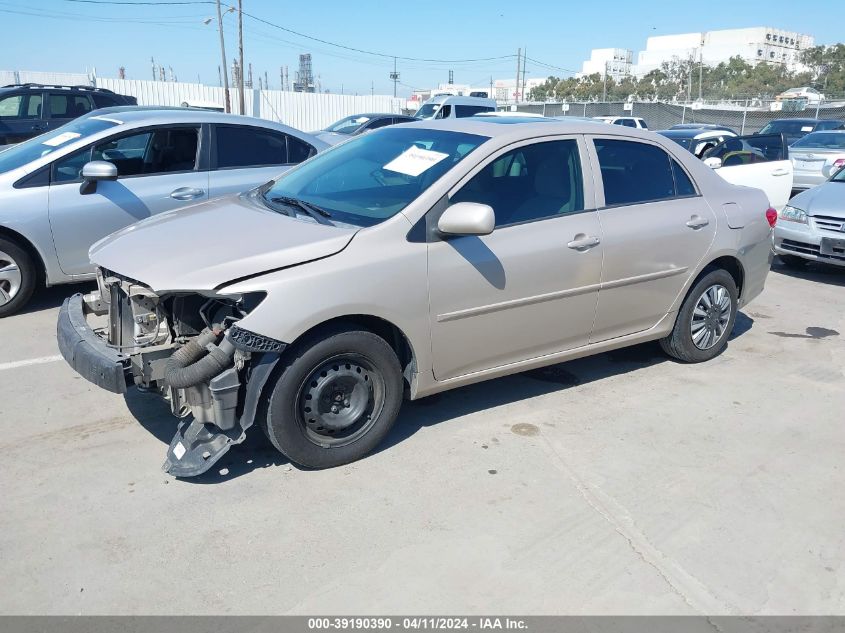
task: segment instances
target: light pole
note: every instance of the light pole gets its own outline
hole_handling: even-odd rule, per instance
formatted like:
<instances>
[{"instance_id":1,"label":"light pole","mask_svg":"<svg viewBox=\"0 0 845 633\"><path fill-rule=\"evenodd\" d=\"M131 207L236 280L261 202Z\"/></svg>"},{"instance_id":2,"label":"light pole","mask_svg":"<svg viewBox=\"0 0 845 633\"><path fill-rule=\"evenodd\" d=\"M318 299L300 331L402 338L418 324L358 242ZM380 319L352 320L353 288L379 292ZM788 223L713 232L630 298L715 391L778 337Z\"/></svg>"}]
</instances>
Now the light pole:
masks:
<instances>
[{"instance_id":1,"label":"light pole","mask_svg":"<svg viewBox=\"0 0 845 633\"><path fill-rule=\"evenodd\" d=\"M238 27L239 49L239 60L240 68L243 69L244 65L243 42L243 23L242 0L238 0ZM241 71L239 81L239 111L241 115L245 115L245 108L244 85L243 73Z\"/></svg>"},{"instance_id":2,"label":"light pole","mask_svg":"<svg viewBox=\"0 0 845 633\"><path fill-rule=\"evenodd\" d=\"M227 65L223 29L221 4L220 0L216 0L217 18L221 51L222 67L222 74L224 94L224 109L226 113L231 112ZM202 22L207 25L214 19L209 17ZM234 7L228 7L226 13L230 13L234 11Z\"/></svg>"}]
</instances>

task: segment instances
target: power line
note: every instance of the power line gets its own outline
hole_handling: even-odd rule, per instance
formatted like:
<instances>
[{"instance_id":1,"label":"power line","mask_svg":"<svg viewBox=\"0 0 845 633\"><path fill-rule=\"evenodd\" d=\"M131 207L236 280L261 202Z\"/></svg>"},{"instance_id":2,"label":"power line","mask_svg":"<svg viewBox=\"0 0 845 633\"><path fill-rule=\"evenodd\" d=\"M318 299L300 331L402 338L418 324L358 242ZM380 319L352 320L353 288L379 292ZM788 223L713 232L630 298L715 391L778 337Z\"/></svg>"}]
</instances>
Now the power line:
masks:
<instances>
[{"instance_id":1,"label":"power line","mask_svg":"<svg viewBox=\"0 0 845 633\"><path fill-rule=\"evenodd\" d=\"M437 59L409 57L358 48L323 39L293 30L246 12L242 14L255 21L302 38L354 52L390 59L434 63L468 63L492 61L510 59L513 55L480 58L462 59ZM68 2L99 5L116 5L125 6L130 5L147 6L165 6L190 4L195 5L201 4L206 5L215 3L210 0L165 0L157 2L153 1L107 0L64 0Z\"/></svg>"}]
</instances>

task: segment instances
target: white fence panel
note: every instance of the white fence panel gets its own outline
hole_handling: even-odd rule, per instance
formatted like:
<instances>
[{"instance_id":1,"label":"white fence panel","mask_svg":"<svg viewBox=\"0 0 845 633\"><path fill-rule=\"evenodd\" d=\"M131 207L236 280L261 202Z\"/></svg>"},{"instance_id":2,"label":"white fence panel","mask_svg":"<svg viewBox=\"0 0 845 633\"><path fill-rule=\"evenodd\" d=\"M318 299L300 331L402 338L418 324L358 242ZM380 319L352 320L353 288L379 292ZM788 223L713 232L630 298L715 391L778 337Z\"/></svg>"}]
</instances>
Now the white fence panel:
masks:
<instances>
[{"instance_id":1,"label":"white fence panel","mask_svg":"<svg viewBox=\"0 0 845 633\"><path fill-rule=\"evenodd\" d=\"M362 96L288 92L284 91L247 89L245 93L245 114L279 122L305 131L321 129L346 116L367 112L383 112L400 113L404 100L387 96ZM136 96L140 105L156 105L179 106L183 103L224 106L223 88L193 83L163 82L144 80L124 80L105 78L97 78L97 86L109 89L121 94ZM238 91L233 88L230 92L230 101L233 112L238 110Z\"/></svg>"},{"instance_id":2,"label":"white fence panel","mask_svg":"<svg viewBox=\"0 0 845 633\"><path fill-rule=\"evenodd\" d=\"M93 83L88 75L80 73L64 73L29 71L0 71L0 85L30 83L34 83L54 85L92 85Z\"/></svg>"}]
</instances>

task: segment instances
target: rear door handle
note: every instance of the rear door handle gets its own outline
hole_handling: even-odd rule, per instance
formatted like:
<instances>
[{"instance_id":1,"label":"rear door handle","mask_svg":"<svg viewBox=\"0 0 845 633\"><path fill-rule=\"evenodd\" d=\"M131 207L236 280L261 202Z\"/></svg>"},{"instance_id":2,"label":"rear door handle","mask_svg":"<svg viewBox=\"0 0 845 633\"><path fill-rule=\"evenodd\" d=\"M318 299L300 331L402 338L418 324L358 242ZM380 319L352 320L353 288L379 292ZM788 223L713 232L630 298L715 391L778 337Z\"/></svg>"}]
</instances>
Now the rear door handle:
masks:
<instances>
[{"instance_id":1,"label":"rear door handle","mask_svg":"<svg viewBox=\"0 0 845 633\"><path fill-rule=\"evenodd\" d=\"M686 226L695 230L705 227L709 224L709 220L696 215L694 215L686 222Z\"/></svg>"},{"instance_id":2,"label":"rear door handle","mask_svg":"<svg viewBox=\"0 0 845 633\"><path fill-rule=\"evenodd\" d=\"M600 242L600 238L593 236L588 236L584 234L577 234L573 240L567 243L568 248L581 251L597 246Z\"/></svg>"},{"instance_id":3,"label":"rear door handle","mask_svg":"<svg viewBox=\"0 0 845 633\"><path fill-rule=\"evenodd\" d=\"M778 168L770 173L774 176L784 176L789 174L789 170L782 168Z\"/></svg>"},{"instance_id":4,"label":"rear door handle","mask_svg":"<svg viewBox=\"0 0 845 633\"><path fill-rule=\"evenodd\" d=\"M176 200L190 200L198 198L204 195L204 190L198 188L186 187L182 187L176 189L171 192L170 197Z\"/></svg>"}]
</instances>

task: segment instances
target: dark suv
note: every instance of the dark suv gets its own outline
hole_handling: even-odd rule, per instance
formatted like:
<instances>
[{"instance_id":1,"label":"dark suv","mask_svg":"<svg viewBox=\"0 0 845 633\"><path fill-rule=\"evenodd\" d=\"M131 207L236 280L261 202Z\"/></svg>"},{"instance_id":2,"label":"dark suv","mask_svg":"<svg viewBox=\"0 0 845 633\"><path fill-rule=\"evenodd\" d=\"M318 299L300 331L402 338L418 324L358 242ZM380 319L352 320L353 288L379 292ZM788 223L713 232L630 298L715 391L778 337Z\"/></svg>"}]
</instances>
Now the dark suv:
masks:
<instances>
[{"instance_id":1,"label":"dark suv","mask_svg":"<svg viewBox=\"0 0 845 633\"><path fill-rule=\"evenodd\" d=\"M66 86L44 85L28 83L9 85L0 88L0 146L18 143L60 126L75 118L95 109L121 105L137 105L137 98L118 94L106 89L84 86Z\"/></svg>"}]
</instances>

